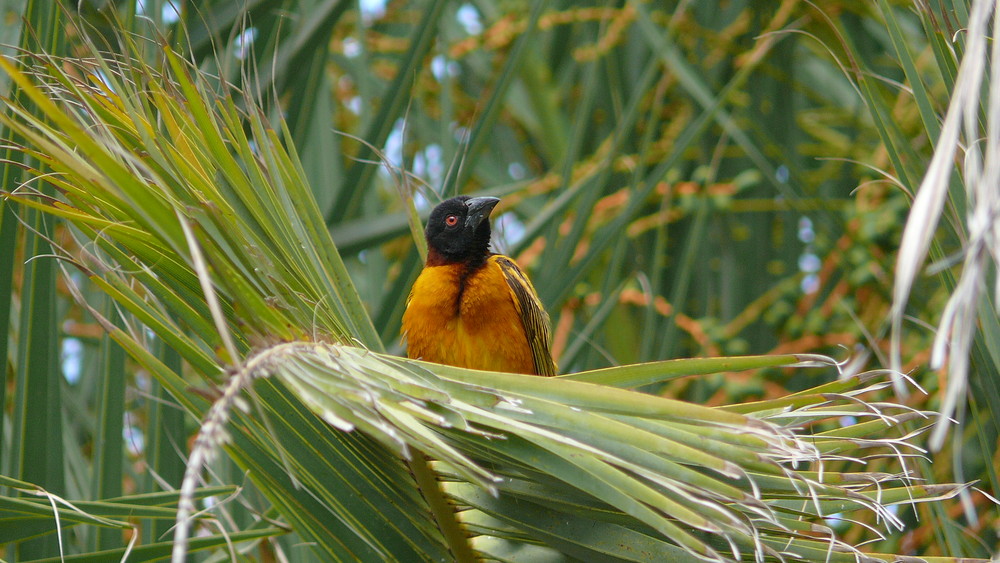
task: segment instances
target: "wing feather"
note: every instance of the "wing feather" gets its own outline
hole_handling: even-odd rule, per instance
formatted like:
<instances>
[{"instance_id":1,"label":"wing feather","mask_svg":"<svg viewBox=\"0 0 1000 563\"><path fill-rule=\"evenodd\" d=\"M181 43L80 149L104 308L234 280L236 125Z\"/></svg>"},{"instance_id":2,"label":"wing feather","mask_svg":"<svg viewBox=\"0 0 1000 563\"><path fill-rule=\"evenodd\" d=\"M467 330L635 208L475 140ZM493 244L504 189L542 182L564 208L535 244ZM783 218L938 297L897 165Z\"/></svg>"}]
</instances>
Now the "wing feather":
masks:
<instances>
[{"instance_id":1,"label":"wing feather","mask_svg":"<svg viewBox=\"0 0 1000 563\"><path fill-rule=\"evenodd\" d=\"M516 308L521 318L532 353L533 361L538 375L547 376L556 375L556 367L551 355L551 339L549 327L549 318L541 304L536 292L528 278L512 259L501 255L492 256L500 268L507 282Z\"/></svg>"}]
</instances>

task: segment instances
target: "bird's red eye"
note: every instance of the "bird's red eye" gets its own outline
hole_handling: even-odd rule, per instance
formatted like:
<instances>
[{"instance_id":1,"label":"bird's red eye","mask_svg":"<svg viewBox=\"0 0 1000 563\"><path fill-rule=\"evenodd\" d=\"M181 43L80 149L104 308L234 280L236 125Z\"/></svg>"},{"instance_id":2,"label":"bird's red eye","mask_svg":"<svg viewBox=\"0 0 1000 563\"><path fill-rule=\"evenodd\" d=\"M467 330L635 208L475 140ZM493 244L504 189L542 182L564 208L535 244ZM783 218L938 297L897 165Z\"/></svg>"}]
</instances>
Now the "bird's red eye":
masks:
<instances>
[{"instance_id":1,"label":"bird's red eye","mask_svg":"<svg viewBox=\"0 0 1000 563\"><path fill-rule=\"evenodd\" d=\"M448 226L453 226L457 225L459 221L458 216L454 215L450 215L445 218L445 224Z\"/></svg>"}]
</instances>

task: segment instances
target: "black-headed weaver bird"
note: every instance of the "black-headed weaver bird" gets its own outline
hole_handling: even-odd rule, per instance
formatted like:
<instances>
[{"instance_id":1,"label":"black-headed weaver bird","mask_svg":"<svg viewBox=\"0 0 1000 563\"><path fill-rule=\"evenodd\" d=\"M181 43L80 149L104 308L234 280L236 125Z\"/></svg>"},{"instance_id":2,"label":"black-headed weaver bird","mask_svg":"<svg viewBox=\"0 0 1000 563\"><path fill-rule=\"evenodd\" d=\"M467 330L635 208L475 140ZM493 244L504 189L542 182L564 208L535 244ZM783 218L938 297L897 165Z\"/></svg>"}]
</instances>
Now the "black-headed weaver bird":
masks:
<instances>
[{"instance_id":1,"label":"black-headed weaver bird","mask_svg":"<svg viewBox=\"0 0 1000 563\"><path fill-rule=\"evenodd\" d=\"M490 251L491 230L489 217L499 198L458 196L440 203L431 213L425 231L428 249L425 266L411 289L402 321L402 333L407 345L407 357L473 369L551 376L557 373L550 351L551 343L548 317L529 279L511 258Z\"/></svg>"}]
</instances>

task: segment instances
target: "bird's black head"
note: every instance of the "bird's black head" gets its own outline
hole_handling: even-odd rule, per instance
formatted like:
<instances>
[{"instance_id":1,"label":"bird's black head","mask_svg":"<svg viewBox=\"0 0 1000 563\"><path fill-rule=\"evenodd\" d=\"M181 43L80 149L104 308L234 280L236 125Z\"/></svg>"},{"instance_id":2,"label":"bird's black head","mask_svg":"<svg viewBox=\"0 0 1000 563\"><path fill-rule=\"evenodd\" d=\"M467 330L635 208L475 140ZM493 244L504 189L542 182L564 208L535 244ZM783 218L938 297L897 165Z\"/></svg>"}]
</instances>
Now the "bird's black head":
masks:
<instances>
[{"instance_id":1,"label":"bird's black head","mask_svg":"<svg viewBox=\"0 0 1000 563\"><path fill-rule=\"evenodd\" d=\"M491 231L490 226L489 215L500 199L493 197L478 197L458 196L441 203L431 212L425 232L429 253L428 262L451 263L465 263L474 268L482 264L488 258Z\"/></svg>"}]
</instances>

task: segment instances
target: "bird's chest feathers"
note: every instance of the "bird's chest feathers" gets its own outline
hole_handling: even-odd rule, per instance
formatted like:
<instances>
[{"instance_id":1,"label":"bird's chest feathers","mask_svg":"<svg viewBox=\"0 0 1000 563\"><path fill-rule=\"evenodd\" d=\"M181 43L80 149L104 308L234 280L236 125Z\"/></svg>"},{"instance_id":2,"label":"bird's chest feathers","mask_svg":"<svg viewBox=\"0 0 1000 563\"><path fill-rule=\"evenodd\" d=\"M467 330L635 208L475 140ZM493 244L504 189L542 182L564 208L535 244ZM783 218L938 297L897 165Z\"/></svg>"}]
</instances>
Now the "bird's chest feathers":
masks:
<instances>
[{"instance_id":1,"label":"bird's chest feathers","mask_svg":"<svg viewBox=\"0 0 1000 563\"><path fill-rule=\"evenodd\" d=\"M428 268L420 275L414 286L412 298L406 312L411 315L421 309L419 315L425 322L456 330L474 331L484 325L488 325L502 315L503 309L510 308L512 304L508 286L496 263L489 262L472 272L466 272L464 268L450 265Z\"/></svg>"},{"instance_id":2,"label":"bird's chest feathers","mask_svg":"<svg viewBox=\"0 0 1000 563\"><path fill-rule=\"evenodd\" d=\"M403 320L403 324L410 356L440 363L485 369L513 370L509 365L484 365L484 358L472 357L482 354L496 359L511 355L496 347L507 348L503 342L498 342L498 334L520 343L527 341L508 286L500 267L492 260L488 260L483 266L471 272L459 265L446 265L425 268L415 283Z\"/></svg>"}]
</instances>

